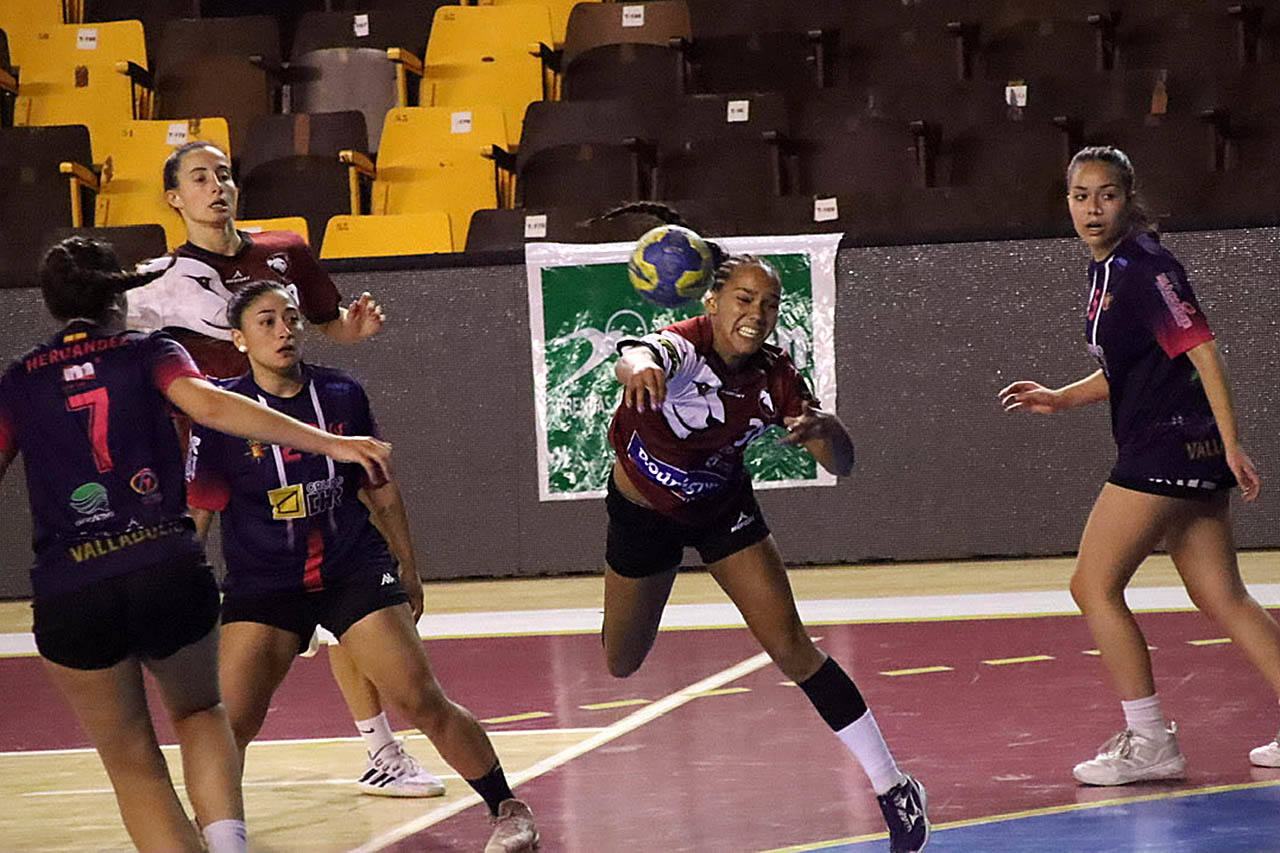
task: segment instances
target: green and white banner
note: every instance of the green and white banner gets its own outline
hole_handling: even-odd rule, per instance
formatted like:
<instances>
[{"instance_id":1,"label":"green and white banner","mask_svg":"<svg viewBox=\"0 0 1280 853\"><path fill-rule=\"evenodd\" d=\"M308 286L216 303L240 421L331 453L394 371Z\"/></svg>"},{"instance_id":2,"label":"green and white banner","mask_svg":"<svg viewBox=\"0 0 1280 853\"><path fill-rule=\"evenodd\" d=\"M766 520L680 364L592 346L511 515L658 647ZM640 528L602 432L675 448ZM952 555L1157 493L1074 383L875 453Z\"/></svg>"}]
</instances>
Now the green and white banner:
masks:
<instances>
[{"instance_id":1,"label":"green and white banner","mask_svg":"<svg viewBox=\"0 0 1280 853\"><path fill-rule=\"evenodd\" d=\"M614 457L606 433L622 392L613 373L616 343L625 338L639 336L703 311L700 300L674 309L661 308L641 298L630 285L626 264L634 243L600 244L531 243L526 246L526 254L537 437L537 458L540 500L566 500L603 497ZM836 411L834 343L835 258L841 234L718 238L717 243L727 252L763 255L779 270L784 285L778 325L770 342L787 351L810 383L825 410ZM774 429L752 444L745 458L756 488L834 485L835 477L822 470L804 450L776 445L781 431Z\"/></svg>"}]
</instances>

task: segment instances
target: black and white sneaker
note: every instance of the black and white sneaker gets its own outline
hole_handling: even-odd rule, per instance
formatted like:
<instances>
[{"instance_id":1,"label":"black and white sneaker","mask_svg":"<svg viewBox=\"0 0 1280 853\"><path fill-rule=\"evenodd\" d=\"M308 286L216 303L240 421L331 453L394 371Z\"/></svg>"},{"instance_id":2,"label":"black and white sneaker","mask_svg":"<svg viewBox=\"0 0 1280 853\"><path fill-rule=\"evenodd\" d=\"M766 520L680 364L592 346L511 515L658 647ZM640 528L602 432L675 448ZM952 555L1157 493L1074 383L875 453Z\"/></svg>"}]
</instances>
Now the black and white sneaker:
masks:
<instances>
[{"instance_id":1,"label":"black and white sneaker","mask_svg":"<svg viewBox=\"0 0 1280 853\"><path fill-rule=\"evenodd\" d=\"M909 775L904 774L904 780L884 794L876 797L889 830L890 848L891 853L915 853L924 849L930 834L930 826L927 814L927 796L924 786Z\"/></svg>"}]
</instances>

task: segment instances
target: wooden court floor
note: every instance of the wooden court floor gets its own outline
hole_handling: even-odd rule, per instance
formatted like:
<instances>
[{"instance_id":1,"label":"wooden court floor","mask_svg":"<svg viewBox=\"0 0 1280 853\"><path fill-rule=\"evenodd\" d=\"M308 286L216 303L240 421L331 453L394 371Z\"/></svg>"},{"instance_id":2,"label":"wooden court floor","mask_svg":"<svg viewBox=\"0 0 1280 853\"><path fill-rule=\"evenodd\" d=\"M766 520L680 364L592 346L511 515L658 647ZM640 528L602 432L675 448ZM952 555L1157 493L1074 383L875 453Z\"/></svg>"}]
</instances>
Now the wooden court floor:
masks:
<instances>
[{"instance_id":1,"label":"wooden court floor","mask_svg":"<svg viewBox=\"0 0 1280 853\"><path fill-rule=\"evenodd\" d=\"M250 747L244 787L254 850L479 850L483 823L470 790L447 770L427 741L410 738L410 751L447 781L449 792L436 800L390 800L357 795L350 781L361 768L363 754L324 666L295 666L261 739ZM102 766L57 701L30 655L15 654L0 660L0 690L10 708L20 707L17 720L6 710L8 738L0 752L0 851L129 849ZM444 686L486 721L505 768L514 781L538 779L593 752L623 751L626 736L666 712L652 698L586 702L592 695L581 670L558 666L554 655L542 671L524 675L549 684L541 705L531 689L518 702L501 689L502 669L480 660L449 660L441 656L466 646L427 642ZM790 574L798 602L1061 593L1073 567L1071 558L796 568ZM451 616L450 626L513 613L505 624L520 624L520 613L599 610L602 585L599 576L427 583L427 626L433 616ZM684 703L748 688L724 686L749 683L759 696L767 688L786 692L742 630L716 633L725 648L722 661L715 657L673 677L678 689L664 694L670 710ZM676 582L672 605L719 605L725 598L705 572L686 572ZM1252 585L1280 585L1280 551L1241 554L1242 575ZM1134 578L1133 589L1151 591L1179 586L1176 573L1165 557L1152 557ZM0 635L23 635L30 628L29 607L23 602L0 603ZM544 798L539 811L562 822L579 805L569 796ZM699 842L687 849L764 850L744 837L705 847ZM553 634L587 634L578 629L529 633L506 641L523 647ZM166 748L175 782L182 777L176 749ZM658 693L670 688L661 682L640 683ZM669 729L679 723L674 713L662 723ZM621 841L615 850L643 849ZM16 696L41 699L10 705ZM566 842L563 850L590 849Z\"/></svg>"}]
</instances>

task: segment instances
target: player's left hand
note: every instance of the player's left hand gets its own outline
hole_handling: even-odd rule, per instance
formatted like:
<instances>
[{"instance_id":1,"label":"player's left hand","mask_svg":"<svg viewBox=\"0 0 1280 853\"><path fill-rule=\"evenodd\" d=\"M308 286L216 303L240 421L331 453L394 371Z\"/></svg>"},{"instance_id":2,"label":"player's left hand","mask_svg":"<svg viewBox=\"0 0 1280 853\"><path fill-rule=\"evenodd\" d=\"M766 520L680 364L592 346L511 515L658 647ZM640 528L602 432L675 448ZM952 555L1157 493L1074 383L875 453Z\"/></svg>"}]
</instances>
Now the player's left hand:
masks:
<instances>
[{"instance_id":1,"label":"player's left hand","mask_svg":"<svg viewBox=\"0 0 1280 853\"><path fill-rule=\"evenodd\" d=\"M826 438L831 434L830 430L838 427L839 422L835 415L816 408L806 402L800 416L786 417L782 421L788 431L787 435L778 440L778 444L793 446L803 445L812 440Z\"/></svg>"},{"instance_id":2,"label":"player's left hand","mask_svg":"<svg viewBox=\"0 0 1280 853\"><path fill-rule=\"evenodd\" d=\"M415 569L406 567L402 564L400 570L400 580L409 598L409 603L415 625L424 612L424 594L423 585L420 577Z\"/></svg>"},{"instance_id":3,"label":"player's left hand","mask_svg":"<svg viewBox=\"0 0 1280 853\"><path fill-rule=\"evenodd\" d=\"M1225 457L1227 464L1236 478L1241 490L1243 501L1250 502L1255 500L1261 492L1261 479L1251 458L1240 447L1226 451Z\"/></svg>"},{"instance_id":4,"label":"player's left hand","mask_svg":"<svg viewBox=\"0 0 1280 853\"><path fill-rule=\"evenodd\" d=\"M370 293L366 291L348 306L344 322L352 340L361 340L377 333L381 328L386 318L381 307L373 298Z\"/></svg>"}]
</instances>

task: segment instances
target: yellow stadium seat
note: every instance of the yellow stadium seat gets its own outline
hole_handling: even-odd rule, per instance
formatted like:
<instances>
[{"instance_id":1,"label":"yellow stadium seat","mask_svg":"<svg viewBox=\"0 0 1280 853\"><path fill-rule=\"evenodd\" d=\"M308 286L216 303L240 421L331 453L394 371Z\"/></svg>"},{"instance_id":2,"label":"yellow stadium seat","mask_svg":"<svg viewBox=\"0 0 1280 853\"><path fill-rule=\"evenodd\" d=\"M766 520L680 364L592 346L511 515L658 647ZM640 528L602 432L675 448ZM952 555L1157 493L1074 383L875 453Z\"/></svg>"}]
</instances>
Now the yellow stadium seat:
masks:
<instances>
[{"instance_id":1,"label":"yellow stadium seat","mask_svg":"<svg viewBox=\"0 0 1280 853\"><path fill-rule=\"evenodd\" d=\"M168 204L164 197L162 170L164 161L174 148L190 141L204 140L228 152L228 129L226 120L220 117L180 121L131 121L121 124L95 151L104 157L100 175L94 175L81 164L62 163L62 170L74 182L79 181L97 191L94 226L105 227L155 223L164 227L167 243L171 248L185 241L185 231L181 218Z\"/></svg>"},{"instance_id":2,"label":"yellow stadium seat","mask_svg":"<svg viewBox=\"0 0 1280 853\"><path fill-rule=\"evenodd\" d=\"M501 111L496 106L462 110L439 107L393 108L386 117L376 166L359 152L343 151L339 157L352 167L352 210L359 210L358 173L373 178L370 212L375 215L440 211L447 213L452 226L452 246L465 246L466 230L474 210L498 207L503 195L493 157L495 148L506 140L506 125Z\"/></svg>"},{"instance_id":3,"label":"yellow stadium seat","mask_svg":"<svg viewBox=\"0 0 1280 853\"><path fill-rule=\"evenodd\" d=\"M320 254L321 258L375 257L449 252L454 251L451 236L450 219L447 213L437 211L422 213L360 216L340 215L329 218Z\"/></svg>"},{"instance_id":4,"label":"yellow stadium seat","mask_svg":"<svg viewBox=\"0 0 1280 853\"><path fill-rule=\"evenodd\" d=\"M554 41L550 14L546 6L531 3L499 6L443 6L435 11L423 65L402 49L391 48L387 55L402 66L397 75L404 80L404 67L420 75L419 102L422 106L468 106L476 104L495 104L503 110L512 139L506 141L512 145L518 137L525 110L530 102L546 99L554 88L554 77L548 72L545 60ZM403 83L399 104L407 103Z\"/></svg>"},{"instance_id":5,"label":"yellow stadium seat","mask_svg":"<svg viewBox=\"0 0 1280 853\"><path fill-rule=\"evenodd\" d=\"M95 159L104 156L98 149L125 121L150 118L152 106L150 74L146 71L146 51L142 25L137 21L116 21L86 25L61 25L40 30L22 46L23 57L13 123L20 126L45 126L65 124L84 124L89 128Z\"/></svg>"},{"instance_id":6,"label":"yellow stadium seat","mask_svg":"<svg viewBox=\"0 0 1280 853\"><path fill-rule=\"evenodd\" d=\"M301 217L278 217L274 218L253 220L238 220L236 224L237 229L251 234L266 231L291 231L297 234L309 243L309 230L306 220Z\"/></svg>"},{"instance_id":7,"label":"yellow stadium seat","mask_svg":"<svg viewBox=\"0 0 1280 853\"><path fill-rule=\"evenodd\" d=\"M21 67L25 55L30 53L33 61L39 58L34 46L28 50L27 45L35 41L36 34L63 25L63 0L5 0L0 6L0 29L5 31L9 44L11 64Z\"/></svg>"},{"instance_id":8,"label":"yellow stadium seat","mask_svg":"<svg viewBox=\"0 0 1280 853\"><path fill-rule=\"evenodd\" d=\"M601 2L601 0L542 0L543 5L546 5L551 16L553 34L556 46L561 46L564 42L568 19L572 8L580 2ZM502 6L525 2L527 0L477 0L476 6Z\"/></svg>"}]
</instances>

